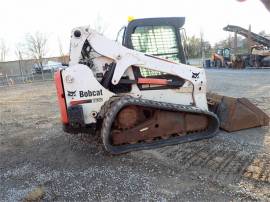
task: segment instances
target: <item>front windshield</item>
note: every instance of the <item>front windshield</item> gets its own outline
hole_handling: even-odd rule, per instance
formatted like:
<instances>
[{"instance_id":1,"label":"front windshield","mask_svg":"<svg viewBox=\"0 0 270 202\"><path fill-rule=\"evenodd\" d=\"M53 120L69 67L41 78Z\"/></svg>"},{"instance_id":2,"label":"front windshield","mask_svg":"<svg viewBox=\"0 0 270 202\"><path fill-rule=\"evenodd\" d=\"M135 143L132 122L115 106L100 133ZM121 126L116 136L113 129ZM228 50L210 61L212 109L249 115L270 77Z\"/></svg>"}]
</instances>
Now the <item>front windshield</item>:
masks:
<instances>
[{"instance_id":1,"label":"front windshield","mask_svg":"<svg viewBox=\"0 0 270 202\"><path fill-rule=\"evenodd\" d=\"M138 51L153 55L169 60L179 63L180 61L179 56L179 52L178 48L176 35L175 30L175 28L171 26L140 26L142 27L137 27L131 37L132 41L133 48Z\"/></svg>"}]
</instances>

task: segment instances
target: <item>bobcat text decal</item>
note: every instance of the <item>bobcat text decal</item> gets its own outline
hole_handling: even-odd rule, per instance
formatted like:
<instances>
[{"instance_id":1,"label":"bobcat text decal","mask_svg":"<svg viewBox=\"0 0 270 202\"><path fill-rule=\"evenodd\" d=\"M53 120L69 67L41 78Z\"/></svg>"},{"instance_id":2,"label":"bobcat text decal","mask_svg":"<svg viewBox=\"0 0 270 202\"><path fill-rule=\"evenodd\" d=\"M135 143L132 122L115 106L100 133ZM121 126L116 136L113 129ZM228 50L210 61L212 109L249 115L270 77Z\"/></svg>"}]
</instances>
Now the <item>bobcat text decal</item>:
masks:
<instances>
[{"instance_id":1,"label":"bobcat text decal","mask_svg":"<svg viewBox=\"0 0 270 202\"><path fill-rule=\"evenodd\" d=\"M99 96L103 95L102 90L101 88L100 90L96 90L92 91L88 90L89 91L79 91L80 98L81 97L88 97Z\"/></svg>"}]
</instances>

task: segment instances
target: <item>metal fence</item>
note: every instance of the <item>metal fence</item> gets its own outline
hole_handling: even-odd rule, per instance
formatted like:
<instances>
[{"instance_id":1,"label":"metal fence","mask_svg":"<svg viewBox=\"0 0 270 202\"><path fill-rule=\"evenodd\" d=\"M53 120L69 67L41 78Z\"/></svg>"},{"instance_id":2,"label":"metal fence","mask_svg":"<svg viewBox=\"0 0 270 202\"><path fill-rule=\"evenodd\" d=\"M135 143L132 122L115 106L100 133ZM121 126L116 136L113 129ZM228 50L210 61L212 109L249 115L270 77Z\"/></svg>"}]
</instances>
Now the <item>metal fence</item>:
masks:
<instances>
[{"instance_id":1,"label":"metal fence","mask_svg":"<svg viewBox=\"0 0 270 202\"><path fill-rule=\"evenodd\" d=\"M18 84L23 84L36 82L40 82L44 81L53 80L54 78L54 71L45 71L47 72L36 73L17 75L0 75L0 86L12 86Z\"/></svg>"}]
</instances>

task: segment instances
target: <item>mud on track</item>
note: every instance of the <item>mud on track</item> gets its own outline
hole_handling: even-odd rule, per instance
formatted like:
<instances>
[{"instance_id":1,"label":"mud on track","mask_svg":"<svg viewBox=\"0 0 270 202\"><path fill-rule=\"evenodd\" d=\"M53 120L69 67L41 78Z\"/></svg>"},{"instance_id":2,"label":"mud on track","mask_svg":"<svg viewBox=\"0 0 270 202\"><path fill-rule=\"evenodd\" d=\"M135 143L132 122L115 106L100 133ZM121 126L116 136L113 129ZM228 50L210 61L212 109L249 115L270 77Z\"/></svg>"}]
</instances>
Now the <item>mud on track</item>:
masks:
<instances>
[{"instance_id":1,"label":"mud on track","mask_svg":"<svg viewBox=\"0 0 270 202\"><path fill-rule=\"evenodd\" d=\"M14 201L23 199L35 187L40 186L44 188L44 201L53 201L73 200L81 201L90 200L95 201L99 200L106 201L147 200L170 201L179 200L183 201L260 200L270 200L270 127L252 129L233 133L220 132L216 138L152 150L135 152L116 156L112 156L103 151L102 145L92 136L81 135L80 136L93 144L89 144L81 141L79 137L70 136L62 132L53 82L46 82L0 88L0 201ZM248 70L240 71L218 70L207 70L208 88L213 91L233 96L246 96L270 115L270 70Z\"/></svg>"}]
</instances>

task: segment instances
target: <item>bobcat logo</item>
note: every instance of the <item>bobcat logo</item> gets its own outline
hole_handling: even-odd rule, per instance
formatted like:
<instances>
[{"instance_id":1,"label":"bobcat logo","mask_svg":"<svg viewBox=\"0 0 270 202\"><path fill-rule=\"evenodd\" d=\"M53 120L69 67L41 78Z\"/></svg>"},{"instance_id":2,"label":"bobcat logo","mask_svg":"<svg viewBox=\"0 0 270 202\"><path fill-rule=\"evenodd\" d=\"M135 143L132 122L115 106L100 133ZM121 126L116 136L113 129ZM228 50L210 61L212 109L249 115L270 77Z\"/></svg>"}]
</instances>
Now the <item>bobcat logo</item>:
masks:
<instances>
[{"instance_id":1,"label":"bobcat logo","mask_svg":"<svg viewBox=\"0 0 270 202\"><path fill-rule=\"evenodd\" d=\"M198 79L199 77L200 72L198 73L196 73L192 72L192 78Z\"/></svg>"},{"instance_id":2,"label":"bobcat logo","mask_svg":"<svg viewBox=\"0 0 270 202\"><path fill-rule=\"evenodd\" d=\"M68 91L68 96L74 97L75 95L76 97L76 90L74 91Z\"/></svg>"}]
</instances>

